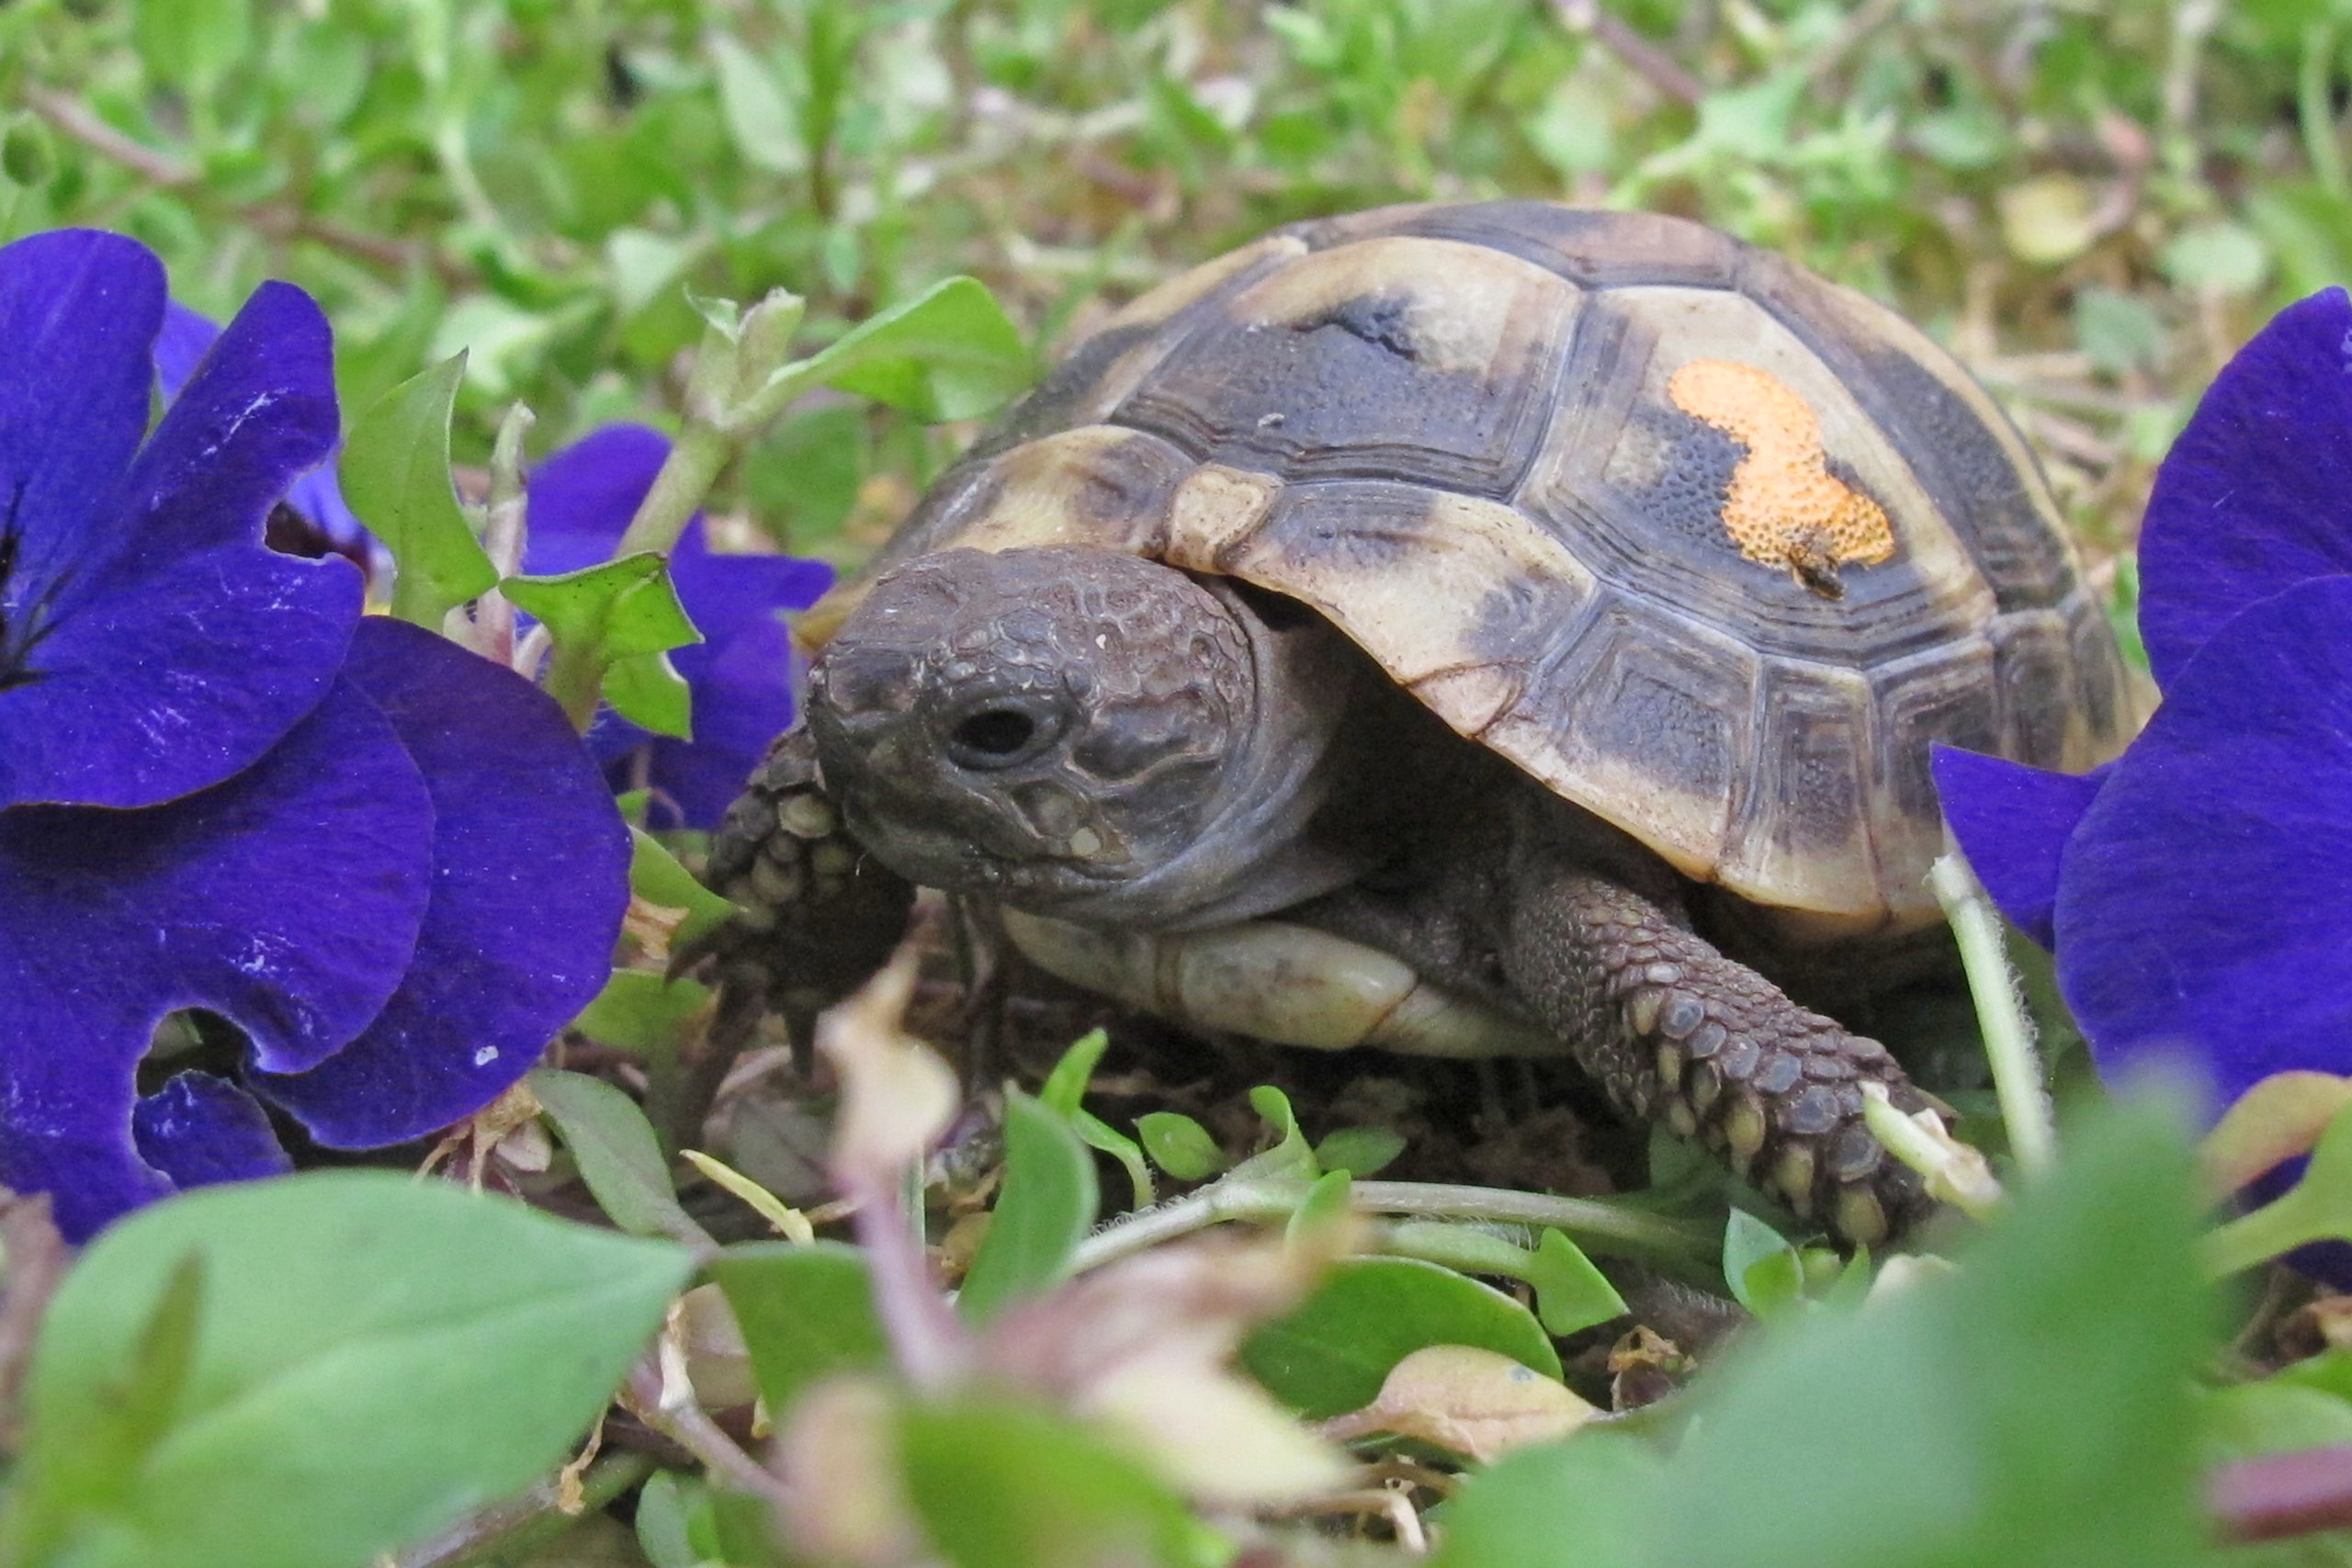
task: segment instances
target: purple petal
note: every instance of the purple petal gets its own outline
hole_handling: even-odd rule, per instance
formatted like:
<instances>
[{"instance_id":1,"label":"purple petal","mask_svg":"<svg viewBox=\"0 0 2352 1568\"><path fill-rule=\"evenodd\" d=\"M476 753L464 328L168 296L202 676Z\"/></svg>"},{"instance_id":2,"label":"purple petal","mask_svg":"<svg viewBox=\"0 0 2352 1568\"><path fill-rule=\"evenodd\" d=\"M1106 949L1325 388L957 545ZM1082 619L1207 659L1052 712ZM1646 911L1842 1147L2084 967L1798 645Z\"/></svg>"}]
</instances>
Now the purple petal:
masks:
<instances>
[{"instance_id":1,"label":"purple petal","mask_svg":"<svg viewBox=\"0 0 2352 1568\"><path fill-rule=\"evenodd\" d=\"M220 335L219 323L175 300L167 299L162 325L153 344L153 355L160 400L166 405L175 400L205 355Z\"/></svg>"},{"instance_id":2,"label":"purple petal","mask_svg":"<svg viewBox=\"0 0 2352 1568\"><path fill-rule=\"evenodd\" d=\"M336 432L328 328L313 302L290 286L265 284L212 348L100 511L86 518L25 507L19 515L28 549L4 591L17 608L17 658L0 653L0 806L37 802L141 807L209 786L254 761L317 703L334 677L360 609L361 580L346 562L293 560L260 544L266 516L294 474L328 450Z\"/></svg>"},{"instance_id":3,"label":"purple petal","mask_svg":"<svg viewBox=\"0 0 2352 1568\"><path fill-rule=\"evenodd\" d=\"M2114 767L2065 849L2055 916L2060 985L2104 1073L2112 1074L2145 1054L2184 1052L2225 1104L2260 1077L2291 1068L2352 1073L2352 577L2310 581L2254 605L2222 626L2182 671L2149 727Z\"/></svg>"},{"instance_id":4,"label":"purple petal","mask_svg":"<svg viewBox=\"0 0 2352 1568\"><path fill-rule=\"evenodd\" d=\"M288 1173L293 1168L259 1101L231 1082L202 1072L189 1071L174 1075L156 1094L141 1099L133 1109L132 1126L137 1153L145 1162L164 1174L177 1190Z\"/></svg>"},{"instance_id":5,"label":"purple petal","mask_svg":"<svg viewBox=\"0 0 2352 1568\"><path fill-rule=\"evenodd\" d=\"M349 1039L377 1015L412 963L432 885L433 800L390 723L354 685L342 682L279 745L231 781L160 807L133 811L28 806L0 813L0 1185L56 1193L62 1226L74 1238L165 1190L164 1179L137 1156L130 1134L135 1070L157 1021L176 1008L207 1007L241 1026L266 1059L315 1059Z\"/></svg>"},{"instance_id":6,"label":"purple petal","mask_svg":"<svg viewBox=\"0 0 2352 1568\"><path fill-rule=\"evenodd\" d=\"M1931 767L1946 819L1976 876L2005 916L2046 950L2053 945L2052 919L2060 874L2061 851L2098 791L2106 768L2083 775L2063 774L1937 743L1932 749Z\"/></svg>"},{"instance_id":7,"label":"purple petal","mask_svg":"<svg viewBox=\"0 0 2352 1568\"><path fill-rule=\"evenodd\" d=\"M341 495L335 471L335 453L294 479L283 498L285 504L308 522L332 547L368 570L380 549ZM209 319L173 300L167 302L164 326L154 344L153 358L161 397L165 405L174 401L207 351L220 335L220 328ZM309 557L328 553L322 547L289 551Z\"/></svg>"},{"instance_id":8,"label":"purple petal","mask_svg":"<svg viewBox=\"0 0 2352 1568\"><path fill-rule=\"evenodd\" d=\"M554 702L514 672L406 623L371 617L354 638L348 672L390 719L429 784L436 812L434 892L408 976L363 1035L300 1075L255 1074L253 1087L300 1118L319 1140L334 1147L376 1147L423 1135L481 1109L525 1074L550 1040L604 986L627 902L630 840L598 771Z\"/></svg>"},{"instance_id":9,"label":"purple petal","mask_svg":"<svg viewBox=\"0 0 2352 1568\"><path fill-rule=\"evenodd\" d=\"M639 424L605 426L549 457L529 477L526 567L533 574L550 575L580 570L608 558L667 457L670 444L659 432ZM699 517L689 524L689 532L699 534Z\"/></svg>"},{"instance_id":10,"label":"purple petal","mask_svg":"<svg viewBox=\"0 0 2352 1568\"><path fill-rule=\"evenodd\" d=\"M2188 661L2225 620L2251 604L2312 577L2352 572L2352 298L2333 288L2282 310L2221 371L2159 468L2140 539L2141 626L2154 676L2167 693Z\"/></svg>"},{"instance_id":11,"label":"purple petal","mask_svg":"<svg viewBox=\"0 0 2352 1568\"><path fill-rule=\"evenodd\" d=\"M163 266L142 245L120 236L88 230L43 233L0 248L0 509L3 525L15 535L15 560L0 570L0 604L9 625L0 635L0 669L5 669L10 649L24 639L38 585L47 586L80 551L95 511L114 490L146 427L152 375L148 355L165 306Z\"/></svg>"}]
</instances>

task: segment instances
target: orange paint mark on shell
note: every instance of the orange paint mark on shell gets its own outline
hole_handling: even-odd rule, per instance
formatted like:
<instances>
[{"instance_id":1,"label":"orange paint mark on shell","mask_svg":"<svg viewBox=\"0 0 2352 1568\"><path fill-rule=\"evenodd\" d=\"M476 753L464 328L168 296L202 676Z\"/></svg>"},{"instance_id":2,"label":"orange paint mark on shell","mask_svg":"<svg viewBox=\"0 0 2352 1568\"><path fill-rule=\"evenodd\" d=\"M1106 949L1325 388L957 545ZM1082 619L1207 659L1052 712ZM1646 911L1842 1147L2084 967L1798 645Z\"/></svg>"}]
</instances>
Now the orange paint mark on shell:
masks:
<instances>
[{"instance_id":1,"label":"orange paint mark on shell","mask_svg":"<svg viewBox=\"0 0 2352 1568\"><path fill-rule=\"evenodd\" d=\"M1890 558L1896 547L1891 523L1879 504L1828 471L1818 418L1801 396L1770 374L1755 367L1720 360L1693 360L1676 370L1668 381L1667 393L1679 410L1724 432L1747 448L1729 482L1721 521L1745 558L1762 563L1785 566L1810 590L1830 599L1843 595L1836 569L1844 563L1874 564Z\"/></svg>"}]
</instances>

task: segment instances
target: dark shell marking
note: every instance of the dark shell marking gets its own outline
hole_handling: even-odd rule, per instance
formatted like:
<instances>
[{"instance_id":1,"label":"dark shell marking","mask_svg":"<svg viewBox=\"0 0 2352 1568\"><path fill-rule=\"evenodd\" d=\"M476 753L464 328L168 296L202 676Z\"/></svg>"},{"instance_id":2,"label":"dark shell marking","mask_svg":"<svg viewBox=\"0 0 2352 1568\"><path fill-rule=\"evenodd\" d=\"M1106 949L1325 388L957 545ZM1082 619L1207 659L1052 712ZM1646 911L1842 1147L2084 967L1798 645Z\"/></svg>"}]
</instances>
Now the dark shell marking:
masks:
<instances>
[{"instance_id":1,"label":"dark shell marking","mask_svg":"<svg viewBox=\"0 0 2352 1568\"><path fill-rule=\"evenodd\" d=\"M1510 203L1393 209L1295 226L1176 280L1123 310L939 485L872 569L809 618L820 640L877 572L932 549L1088 543L1240 577L1313 604L1458 730L1501 752L1564 796L1629 830L1682 872L1753 901L1790 941L1915 929L1936 918L1923 878L1942 832L1925 764L1932 739L2046 766L2086 769L2119 750L2131 720L2121 666L2030 452L1979 388L1939 348L1883 308L1712 231L1671 218ZM1721 523L1741 442L1676 406L1667 386L1677 368L1702 359L1750 367L1800 399L1818 423L1827 474L1886 515L1895 547L1882 562L1845 558L1832 600L1789 563L1747 558Z\"/></svg>"}]
</instances>

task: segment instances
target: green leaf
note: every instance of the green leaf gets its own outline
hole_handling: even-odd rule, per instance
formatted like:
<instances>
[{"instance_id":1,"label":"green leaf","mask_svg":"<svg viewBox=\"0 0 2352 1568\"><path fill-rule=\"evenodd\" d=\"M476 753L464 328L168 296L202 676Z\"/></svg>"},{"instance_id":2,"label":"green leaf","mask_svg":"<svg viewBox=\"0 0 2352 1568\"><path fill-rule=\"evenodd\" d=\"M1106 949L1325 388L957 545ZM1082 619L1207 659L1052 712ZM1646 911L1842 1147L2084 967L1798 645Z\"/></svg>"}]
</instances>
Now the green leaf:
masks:
<instances>
[{"instance_id":1,"label":"green leaf","mask_svg":"<svg viewBox=\"0 0 2352 1568\"><path fill-rule=\"evenodd\" d=\"M1108 1046L1107 1032L1098 1027L1081 1036L1067 1048L1040 1087L1036 1099L1042 1105L1066 1117L1079 1111L1092 1074Z\"/></svg>"},{"instance_id":2,"label":"green leaf","mask_svg":"<svg viewBox=\"0 0 2352 1568\"><path fill-rule=\"evenodd\" d=\"M1804 1267L1796 1249L1772 1227L1743 1210L1734 1208L1726 1219L1723 1267L1727 1284L1739 1303L1759 1317L1769 1316L1803 1296Z\"/></svg>"},{"instance_id":3,"label":"green leaf","mask_svg":"<svg viewBox=\"0 0 2352 1568\"><path fill-rule=\"evenodd\" d=\"M634 1509L634 1523L639 1547L653 1568L697 1568L703 1561L689 1535L692 1506L687 1491L690 1486L699 1490L699 1482L667 1470L650 1476L640 1489Z\"/></svg>"},{"instance_id":4,"label":"green leaf","mask_svg":"<svg viewBox=\"0 0 2352 1568\"><path fill-rule=\"evenodd\" d=\"M445 1525L482 1502L519 1491L566 1458L651 1334L692 1268L684 1250L560 1222L512 1202L388 1171L332 1171L203 1189L137 1213L100 1235L65 1280L46 1317L27 1390L28 1438L0 1534L0 1562L72 1561L79 1568L350 1568ZM189 1258L201 1265L203 1286L184 1386L158 1440L134 1457L105 1443L124 1371Z\"/></svg>"},{"instance_id":5,"label":"green leaf","mask_svg":"<svg viewBox=\"0 0 2352 1568\"><path fill-rule=\"evenodd\" d=\"M1285 1240L1295 1245L1324 1227L1343 1224L1353 1210L1353 1179L1346 1170L1326 1172L1310 1186L1284 1224Z\"/></svg>"},{"instance_id":6,"label":"green leaf","mask_svg":"<svg viewBox=\"0 0 2352 1568\"><path fill-rule=\"evenodd\" d=\"M1458 1344L1493 1350L1556 1380L1561 1365L1545 1332L1525 1307L1500 1292L1435 1264L1402 1258L1345 1259L1299 1308L1259 1328L1242 1346L1241 1364L1269 1390L1312 1419L1328 1418L1373 1403L1390 1370L1408 1354L1430 1345Z\"/></svg>"},{"instance_id":7,"label":"green leaf","mask_svg":"<svg viewBox=\"0 0 2352 1568\"><path fill-rule=\"evenodd\" d=\"M1065 1120L1036 1100L1012 1089L1005 1105L1005 1175L1002 1191L957 1299L958 1311L972 1323L984 1323L1013 1301L1049 1289L1066 1275L1071 1257L1096 1217L1100 1201L1092 1157Z\"/></svg>"},{"instance_id":8,"label":"green leaf","mask_svg":"<svg viewBox=\"0 0 2352 1568\"><path fill-rule=\"evenodd\" d=\"M598 1043L642 1055L655 1056L674 1048L686 1023L711 1001L709 987L687 977L671 981L660 973L638 969L615 969L604 987L573 1021L573 1027Z\"/></svg>"},{"instance_id":9,"label":"green leaf","mask_svg":"<svg viewBox=\"0 0 2352 1568\"><path fill-rule=\"evenodd\" d=\"M632 828L631 893L653 906L686 910L685 917L673 935L673 942L680 947L695 942L729 921L738 911L730 901L706 887L660 840L640 829Z\"/></svg>"},{"instance_id":10,"label":"green leaf","mask_svg":"<svg viewBox=\"0 0 2352 1568\"><path fill-rule=\"evenodd\" d=\"M1130 1181L1134 1209L1149 1208L1156 1201L1150 1172L1139 1145L1089 1111L1080 1109L1069 1117L1069 1125L1085 1145L1117 1160Z\"/></svg>"},{"instance_id":11,"label":"green leaf","mask_svg":"<svg viewBox=\"0 0 2352 1568\"><path fill-rule=\"evenodd\" d=\"M1275 1134L1275 1145L1238 1163L1234 1168L1235 1175L1253 1179L1288 1176L1312 1180L1321 1174L1313 1150L1306 1141L1286 1096L1273 1086L1258 1086L1248 1092L1251 1106Z\"/></svg>"},{"instance_id":12,"label":"green leaf","mask_svg":"<svg viewBox=\"0 0 2352 1568\"><path fill-rule=\"evenodd\" d=\"M644 705L649 692L659 693L662 679L649 680L643 667L622 671L618 682L607 678L617 666L702 640L679 603L663 556L647 550L558 576L511 576L498 585L517 607L540 620L548 629L556 651L547 682L549 692L579 720L583 703L590 713L600 693L625 716L653 729L679 716L658 702L650 708Z\"/></svg>"},{"instance_id":13,"label":"green leaf","mask_svg":"<svg viewBox=\"0 0 2352 1568\"><path fill-rule=\"evenodd\" d=\"M916 298L865 321L824 350L779 372L797 380L823 384L898 408L929 423L973 418L995 409L1027 386L1033 376L1032 359L1019 332L983 284L968 276L947 278Z\"/></svg>"},{"instance_id":14,"label":"green leaf","mask_svg":"<svg viewBox=\"0 0 2352 1568\"><path fill-rule=\"evenodd\" d=\"M720 104L730 139L745 163L772 174L796 174L805 166L807 159L797 107L790 102L775 73L733 35L716 31L708 41L717 73Z\"/></svg>"},{"instance_id":15,"label":"green leaf","mask_svg":"<svg viewBox=\"0 0 2352 1568\"><path fill-rule=\"evenodd\" d=\"M663 1236L694 1246L711 1246L711 1237L679 1206L667 1162L651 1124L638 1103L620 1089L589 1076L549 1068L537 1068L525 1080L578 1167L580 1175L607 1217L621 1230L636 1235Z\"/></svg>"},{"instance_id":16,"label":"green leaf","mask_svg":"<svg viewBox=\"0 0 2352 1568\"><path fill-rule=\"evenodd\" d=\"M1537 1291L1537 1314L1544 1327L1555 1337L1565 1337L1625 1314L1628 1309L1621 1295L1584 1252L1558 1229L1546 1227L1523 1276Z\"/></svg>"},{"instance_id":17,"label":"green leaf","mask_svg":"<svg viewBox=\"0 0 2352 1568\"><path fill-rule=\"evenodd\" d=\"M1314 1146L1317 1162L1326 1171L1342 1170L1361 1179L1371 1176L1392 1162L1406 1147L1406 1139L1392 1129L1379 1126L1362 1126L1338 1129Z\"/></svg>"},{"instance_id":18,"label":"green leaf","mask_svg":"<svg viewBox=\"0 0 2352 1568\"><path fill-rule=\"evenodd\" d=\"M148 72L158 80L200 95L209 93L230 69L247 57L252 46L252 0L143 0L130 10L132 40Z\"/></svg>"},{"instance_id":19,"label":"green leaf","mask_svg":"<svg viewBox=\"0 0 2352 1568\"><path fill-rule=\"evenodd\" d=\"M1655 1533L1654 1518L1663 1489L1664 1469L1655 1453L1636 1440L1598 1433L1513 1452L1465 1480L1460 1492L1444 1510L1442 1534L1427 1568L1644 1568L1650 1561L1644 1545Z\"/></svg>"},{"instance_id":20,"label":"green leaf","mask_svg":"<svg viewBox=\"0 0 2352 1568\"><path fill-rule=\"evenodd\" d=\"M21 114L8 121L5 133L0 133L0 174L17 186L31 188L46 185L56 174L57 163L53 143L45 125L31 114Z\"/></svg>"},{"instance_id":21,"label":"green leaf","mask_svg":"<svg viewBox=\"0 0 2352 1568\"><path fill-rule=\"evenodd\" d=\"M401 617L438 632L447 611L478 597L498 583L498 573L466 521L450 478L449 427L454 400L468 361L462 351L398 385L354 424L345 441L338 470L342 494L354 512L392 554L397 569L391 608Z\"/></svg>"},{"instance_id":22,"label":"green leaf","mask_svg":"<svg viewBox=\"0 0 2352 1568\"><path fill-rule=\"evenodd\" d=\"M1225 1168L1228 1159L1208 1133L1196 1120L1178 1112L1154 1111L1136 1119L1136 1125L1144 1149L1159 1168L1176 1179L1186 1181L1201 1181Z\"/></svg>"},{"instance_id":23,"label":"green leaf","mask_svg":"<svg viewBox=\"0 0 2352 1568\"><path fill-rule=\"evenodd\" d=\"M2206 1526L2198 1514L2191 1377L2207 1348L2211 1303L2199 1283L2189 1247L2198 1206L2187 1132L2177 1106L2143 1099L2073 1129L2068 1162L2054 1176L2026 1185L1951 1275L1924 1280L1851 1315L1791 1314L1711 1373L1657 1518L1658 1563L1737 1562L1749 1568L1936 1568L1981 1562L2012 1568L2171 1568L2206 1562Z\"/></svg>"},{"instance_id":24,"label":"green leaf","mask_svg":"<svg viewBox=\"0 0 2352 1568\"><path fill-rule=\"evenodd\" d=\"M1091 1568L1108 1563L1160 1564L1167 1568L1191 1568L1203 1559L1195 1545L1198 1529L1170 1488L1110 1443L1059 1414L1027 1404L967 1397L950 1402L910 1404L901 1415L899 1435L906 1490L933 1547L955 1568Z\"/></svg>"},{"instance_id":25,"label":"green leaf","mask_svg":"<svg viewBox=\"0 0 2352 1568\"><path fill-rule=\"evenodd\" d=\"M708 1272L726 1296L744 1337L763 1401L772 1416L779 1417L808 1385L835 1372L882 1370L889 1364L888 1343L873 1306L868 1271L862 1252L841 1243L820 1241L810 1244L752 1243L729 1247L707 1264Z\"/></svg>"},{"instance_id":26,"label":"green leaf","mask_svg":"<svg viewBox=\"0 0 2352 1568\"><path fill-rule=\"evenodd\" d=\"M615 660L605 671L601 695L620 716L655 733L681 739L692 739L692 705L690 686L671 663L666 651Z\"/></svg>"}]
</instances>

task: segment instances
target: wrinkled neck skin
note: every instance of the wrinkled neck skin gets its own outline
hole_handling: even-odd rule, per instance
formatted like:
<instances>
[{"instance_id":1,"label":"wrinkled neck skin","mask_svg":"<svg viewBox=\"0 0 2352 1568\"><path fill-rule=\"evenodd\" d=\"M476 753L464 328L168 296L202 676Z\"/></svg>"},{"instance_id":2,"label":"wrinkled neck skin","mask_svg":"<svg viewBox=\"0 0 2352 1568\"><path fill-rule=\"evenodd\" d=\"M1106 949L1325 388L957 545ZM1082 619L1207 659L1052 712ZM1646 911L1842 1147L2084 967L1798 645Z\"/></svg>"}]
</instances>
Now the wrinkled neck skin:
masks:
<instances>
[{"instance_id":1,"label":"wrinkled neck skin","mask_svg":"<svg viewBox=\"0 0 2352 1568\"><path fill-rule=\"evenodd\" d=\"M1089 923L1142 929L1185 930L1255 918L1333 890L1361 875L1367 857L1340 835L1317 831L1317 819L1343 783L1350 749L1334 743L1363 677L1361 662L1339 633L1312 615L1300 615L1296 624L1277 630L1221 581L1202 583L1237 617L1248 640L1255 691L1254 719L1231 753L1202 828L1190 847L1152 872L1101 886L1006 896L1005 902L1030 912Z\"/></svg>"}]
</instances>

